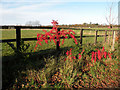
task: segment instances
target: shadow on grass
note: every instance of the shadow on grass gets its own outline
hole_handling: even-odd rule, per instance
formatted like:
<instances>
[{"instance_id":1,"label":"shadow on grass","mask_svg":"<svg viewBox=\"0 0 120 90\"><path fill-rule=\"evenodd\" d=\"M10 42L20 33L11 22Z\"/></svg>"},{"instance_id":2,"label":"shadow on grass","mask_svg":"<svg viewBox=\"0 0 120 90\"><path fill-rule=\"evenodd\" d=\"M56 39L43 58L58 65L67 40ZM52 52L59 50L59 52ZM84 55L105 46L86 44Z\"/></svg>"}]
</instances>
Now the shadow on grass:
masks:
<instances>
[{"instance_id":1,"label":"shadow on grass","mask_svg":"<svg viewBox=\"0 0 120 90\"><path fill-rule=\"evenodd\" d=\"M24 53L23 55L23 53L19 54L15 53L13 55L9 56L3 56L2 59L2 88L5 89L12 87L16 79L19 75L22 72L20 71L24 71L30 69L38 70L42 69L45 65L45 63L44 58L48 58L52 56L56 59L54 60L58 60L59 58L59 56L62 52L64 56L65 55L65 51L66 51L70 48L72 47L65 47L63 48L62 48L58 51L54 49L41 50L37 52L28 53ZM27 74L23 74L24 77Z\"/></svg>"}]
</instances>

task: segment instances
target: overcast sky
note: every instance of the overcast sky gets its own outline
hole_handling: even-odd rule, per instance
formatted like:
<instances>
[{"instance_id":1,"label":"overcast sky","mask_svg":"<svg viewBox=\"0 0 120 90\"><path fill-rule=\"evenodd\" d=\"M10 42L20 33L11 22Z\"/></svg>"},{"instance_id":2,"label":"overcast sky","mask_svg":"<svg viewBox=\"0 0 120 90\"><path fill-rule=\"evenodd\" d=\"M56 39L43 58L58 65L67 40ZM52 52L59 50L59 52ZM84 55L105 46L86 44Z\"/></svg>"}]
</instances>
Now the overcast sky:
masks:
<instances>
[{"instance_id":1,"label":"overcast sky","mask_svg":"<svg viewBox=\"0 0 120 90\"><path fill-rule=\"evenodd\" d=\"M28 21L36 21L36 20L40 21L40 24L45 25L51 25L51 21L54 20L58 20L59 24L77 24L88 23L93 22L91 23L107 24L105 17L108 15L108 9L112 2L114 1L113 8L113 16L117 18L118 14L118 1L120 0L84 0L84 3L83 0L0 0L0 24L5 25L26 25L24 24ZM115 22L118 23L118 21Z\"/></svg>"}]
</instances>

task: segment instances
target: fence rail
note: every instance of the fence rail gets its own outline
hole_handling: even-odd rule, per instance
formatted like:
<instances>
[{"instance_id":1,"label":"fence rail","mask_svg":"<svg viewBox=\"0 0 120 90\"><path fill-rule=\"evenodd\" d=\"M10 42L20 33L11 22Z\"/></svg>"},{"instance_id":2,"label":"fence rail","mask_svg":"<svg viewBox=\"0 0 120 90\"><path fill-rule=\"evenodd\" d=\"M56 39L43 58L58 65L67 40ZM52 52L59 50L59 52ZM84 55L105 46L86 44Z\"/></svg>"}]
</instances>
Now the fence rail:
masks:
<instances>
[{"instance_id":1,"label":"fence rail","mask_svg":"<svg viewBox=\"0 0 120 90\"><path fill-rule=\"evenodd\" d=\"M80 43L82 46L82 41L83 39L81 38L91 37L95 37L95 45L97 42L97 37L105 37L105 43L107 38L108 34L107 36L107 31L113 31L113 36L112 34L114 41L113 39L113 44L115 40L115 31L119 31L117 30L103 30L89 29L74 28L69 28L61 27L57 29L59 30L57 31L60 31L60 29L69 29L76 30L80 30L80 36L75 36L75 38L80 38ZM9 42L16 42L16 45L18 52L20 48L20 42L21 40L26 41L33 40L37 40L37 38L21 38L21 29L52 29L52 28L50 25L49 27L43 26L2 26L1 25L2 29L9 29L13 28L16 29L16 39L10 39L0 40L0 43ZM84 35L83 37L83 32L84 30L95 31L95 35L89 35L91 36ZM98 35L98 31L105 31L105 35ZM56 48L58 51L60 47L59 46L59 42L57 42ZM62 36L61 39L63 38Z\"/></svg>"},{"instance_id":2,"label":"fence rail","mask_svg":"<svg viewBox=\"0 0 120 90\"><path fill-rule=\"evenodd\" d=\"M0 40L0 43L11 42L16 42L16 39L7 39L3 40ZM30 41L37 40L37 38L21 38L21 40L26 41ZM90 35L92 36L82 36L83 38L90 37L95 37L95 35ZM97 37L104 37L106 35L97 35ZM80 36L75 36L75 38L80 38ZM63 37L59 38L62 39L63 39ZM107 34L107 36L108 36L108 35ZM70 38L71 38L71 37L70 36ZM48 37L48 39L49 39L49 38Z\"/></svg>"}]
</instances>

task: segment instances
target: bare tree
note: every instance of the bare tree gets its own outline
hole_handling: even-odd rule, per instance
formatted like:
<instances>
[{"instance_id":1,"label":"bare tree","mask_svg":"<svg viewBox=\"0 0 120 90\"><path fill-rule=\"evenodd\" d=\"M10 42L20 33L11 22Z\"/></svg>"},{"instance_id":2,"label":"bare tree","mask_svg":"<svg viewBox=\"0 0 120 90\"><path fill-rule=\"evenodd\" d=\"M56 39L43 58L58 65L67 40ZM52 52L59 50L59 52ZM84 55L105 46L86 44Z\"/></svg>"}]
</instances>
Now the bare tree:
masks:
<instances>
[{"instance_id":1,"label":"bare tree","mask_svg":"<svg viewBox=\"0 0 120 90\"><path fill-rule=\"evenodd\" d=\"M106 15L106 20L109 25L109 28L112 28L113 26L113 24L115 24L117 20L117 18L114 14L114 3L112 2L110 6L108 7L107 14L109 15Z\"/></svg>"},{"instance_id":2,"label":"bare tree","mask_svg":"<svg viewBox=\"0 0 120 90\"><path fill-rule=\"evenodd\" d=\"M114 3L112 2L109 6L107 12L106 21L108 22L109 26L109 28L113 28L113 26L116 22L118 17L116 17L116 15L114 14L116 14L114 10ZM115 31L113 31L112 40L112 47L111 45L112 51L114 51L115 41L115 36L116 38L115 33ZM108 44L109 44L111 40L110 39L110 30L109 32L108 36L109 34L108 39ZM117 6L117 5L116 4L116 6Z\"/></svg>"},{"instance_id":3,"label":"bare tree","mask_svg":"<svg viewBox=\"0 0 120 90\"><path fill-rule=\"evenodd\" d=\"M120 0L118 3L118 23L120 29Z\"/></svg>"},{"instance_id":4,"label":"bare tree","mask_svg":"<svg viewBox=\"0 0 120 90\"><path fill-rule=\"evenodd\" d=\"M41 25L39 21L37 20L35 21L27 21L25 25L34 26L40 26Z\"/></svg>"}]
</instances>

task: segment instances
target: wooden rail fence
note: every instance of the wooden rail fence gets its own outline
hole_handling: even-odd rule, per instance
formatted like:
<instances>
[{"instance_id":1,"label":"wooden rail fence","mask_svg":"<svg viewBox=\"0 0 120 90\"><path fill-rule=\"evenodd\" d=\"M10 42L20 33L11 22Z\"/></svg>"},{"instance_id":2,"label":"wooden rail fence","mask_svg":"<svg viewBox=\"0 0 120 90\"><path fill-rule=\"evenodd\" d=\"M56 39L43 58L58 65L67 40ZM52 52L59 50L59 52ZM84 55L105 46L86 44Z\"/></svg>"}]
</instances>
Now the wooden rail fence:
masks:
<instances>
[{"instance_id":1,"label":"wooden rail fence","mask_svg":"<svg viewBox=\"0 0 120 90\"><path fill-rule=\"evenodd\" d=\"M60 31L60 29L67 29L76 30L80 30L80 36L75 36L75 38L80 38L80 43L82 46L82 41L83 39L81 38L86 37L95 37L95 45L97 42L97 37L104 37L105 43L107 38L108 34L107 36L107 31L113 31L113 37L112 35L113 39L113 45L115 42L115 31L119 31L117 30L102 30L88 29L83 29L71 28L67 28L61 27L57 29L59 30L57 31ZM12 39L0 40L0 43L9 42L15 42L16 40L16 45L18 52L20 49L20 42L21 40L26 41L33 40L37 40L37 38L21 38L21 29L52 29L52 27L40 26L1 26L3 30L4 29L15 28L16 30L16 39ZM88 30L95 31L95 35L87 36L83 36L83 32L84 30ZM98 35L98 31L105 31L105 35ZM57 42L56 46L56 50L59 50L60 49L59 44L59 42ZM61 39L63 38L62 36Z\"/></svg>"}]
</instances>

